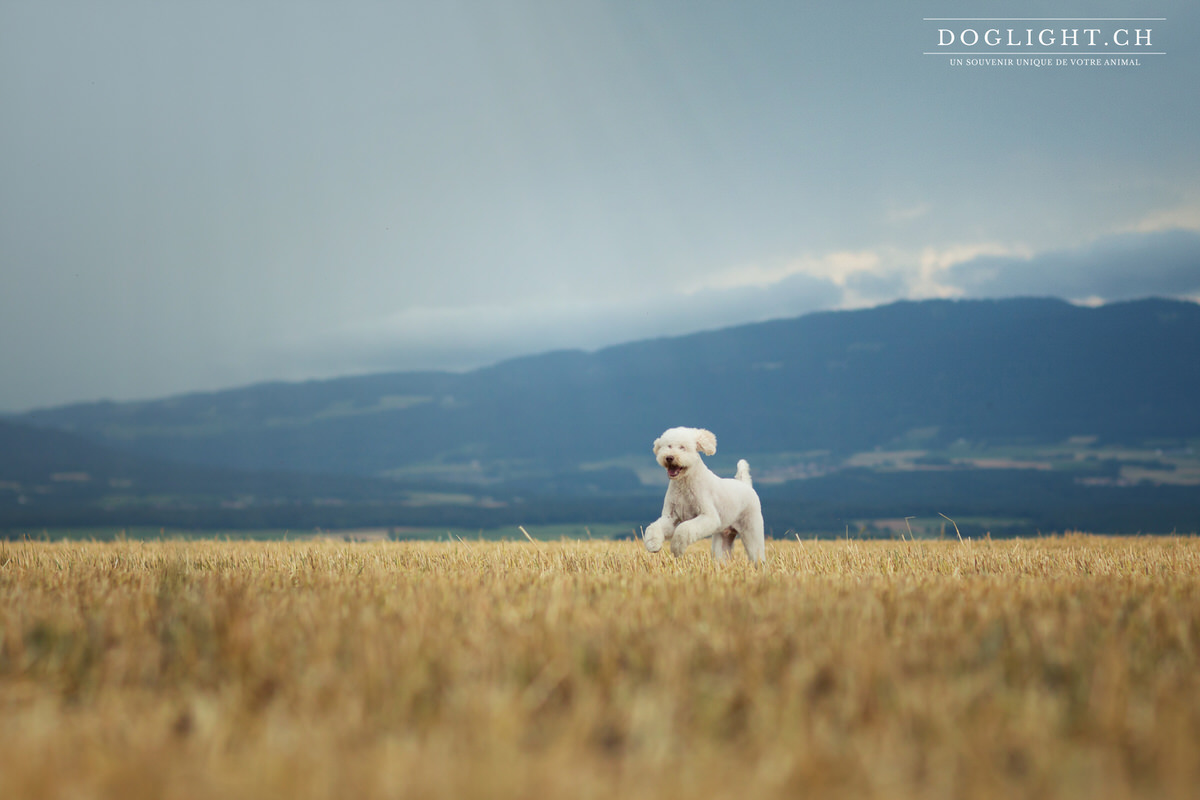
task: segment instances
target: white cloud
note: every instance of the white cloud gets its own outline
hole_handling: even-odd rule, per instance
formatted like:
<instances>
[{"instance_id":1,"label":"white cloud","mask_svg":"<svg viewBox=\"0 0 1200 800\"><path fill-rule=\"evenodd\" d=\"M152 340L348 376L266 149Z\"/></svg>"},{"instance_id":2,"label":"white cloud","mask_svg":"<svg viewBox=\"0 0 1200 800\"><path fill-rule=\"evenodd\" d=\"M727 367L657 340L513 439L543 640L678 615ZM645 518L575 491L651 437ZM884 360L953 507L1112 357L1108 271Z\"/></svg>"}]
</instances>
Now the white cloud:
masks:
<instances>
[{"instance_id":1,"label":"white cloud","mask_svg":"<svg viewBox=\"0 0 1200 800\"><path fill-rule=\"evenodd\" d=\"M916 273L909 287L909 297L913 299L932 298L952 298L962 296L963 290L947 277L957 265L987 257L1028 258L1032 255L1026 248L994 242L978 242L954 244L924 248L918 256Z\"/></svg>"},{"instance_id":2,"label":"white cloud","mask_svg":"<svg viewBox=\"0 0 1200 800\"><path fill-rule=\"evenodd\" d=\"M890 245L854 250L841 250L820 254L807 254L793 259L764 264L742 264L707 276L687 292L722 291L747 288L770 289L790 278L803 278L825 282L841 292L832 308L856 308L878 304L902 297L908 299L947 298L962 296L965 291L950 278L955 266L988 257L999 258L1028 259L1034 255L1026 246L987 241L957 243L927 247L914 251Z\"/></svg>"},{"instance_id":3,"label":"white cloud","mask_svg":"<svg viewBox=\"0 0 1200 800\"><path fill-rule=\"evenodd\" d=\"M751 287L766 288L794 276L803 276L826 281L838 287L845 287L852 277L864 273L876 275L882 274L886 269L880 253L872 250L837 251L821 255L805 255L798 258L766 264L756 263L738 265L705 277L688 289L688 293L710 290L721 290Z\"/></svg>"},{"instance_id":4,"label":"white cloud","mask_svg":"<svg viewBox=\"0 0 1200 800\"><path fill-rule=\"evenodd\" d=\"M1152 212L1122 231L1128 233L1155 233L1173 230L1185 230L1200 231L1200 202L1190 202Z\"/></svg>"},{"instance_id":5,"label":"white cloud","mask_svg":"<svg viewBox=\"0 0 1200 800\"><path fill-rule=\"evenodd\" d=\"M1024 244L995 241L960 242L926 247L914 251L892 246L809 255L772 265L743 265L714 275L705 283L706 290L715 293L751 287L768 296L788 280L803 278L836 293L828 307L845 309L874 306L901 298L914 300L1023 295L1059 296L1077 303L1092 305L1150 295L1190 298L1200 294L1200 226L1159 228L1163 224L1192 221L1191 207L1181 207L1135 224L1137 232L1112 235L1078 245L1054 250L1037 250Z\"/></svg>"}]
</instances>

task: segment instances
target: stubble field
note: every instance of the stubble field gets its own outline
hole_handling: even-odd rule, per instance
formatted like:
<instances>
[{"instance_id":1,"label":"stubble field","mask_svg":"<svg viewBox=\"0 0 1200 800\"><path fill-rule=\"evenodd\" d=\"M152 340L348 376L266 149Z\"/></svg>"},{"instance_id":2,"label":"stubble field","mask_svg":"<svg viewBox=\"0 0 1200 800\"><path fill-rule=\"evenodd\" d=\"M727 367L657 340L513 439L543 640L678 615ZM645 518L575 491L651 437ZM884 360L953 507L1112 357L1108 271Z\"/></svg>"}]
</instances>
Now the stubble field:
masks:
<instances>
[{"instance_id":1,"label":"stubble field","mask_svg":"<svg viewBox=\"0 0 1200 800\"><path fill-rule=\"evenodd\" d=\"M1200 782L1200 542L1193 538L1110 539L1070 536L1007 542L768 542L768 569L753 570L740 552L727 568L714 567L705 548L696 545L681 561L645 553L637 542L487 543L206 542L0 543L0 797L238 798L798 797L1193 797Z\"/></svg>"}]
</instances>

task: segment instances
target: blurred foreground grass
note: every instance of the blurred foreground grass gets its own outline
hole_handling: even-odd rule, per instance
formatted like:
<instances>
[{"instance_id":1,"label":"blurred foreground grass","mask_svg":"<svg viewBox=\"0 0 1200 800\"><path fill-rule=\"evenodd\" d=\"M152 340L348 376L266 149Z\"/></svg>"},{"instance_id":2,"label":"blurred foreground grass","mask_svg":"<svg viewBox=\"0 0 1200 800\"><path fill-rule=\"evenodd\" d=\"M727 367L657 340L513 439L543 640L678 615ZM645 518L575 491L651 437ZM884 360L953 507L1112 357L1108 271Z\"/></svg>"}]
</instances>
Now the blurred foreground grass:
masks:
<instances>
[{"instance_id":1,"label":"blurred foreground grass","mask_svg":"<svg viewBox=\"0 0 1200 800\"><path fill-rule=\"evenodd\" d=\"M0 797L226 798L527 797L1009 797L1192 797L1200 783L1200 541L1189 538L1118 539L1071 537L1001 542L769 542L768 570L750 569L740 551L732 566L718 570L700 545L680 561L643 552L638 542L484 543L204 542L0 543Z\"/></svg>"}]
</instances>

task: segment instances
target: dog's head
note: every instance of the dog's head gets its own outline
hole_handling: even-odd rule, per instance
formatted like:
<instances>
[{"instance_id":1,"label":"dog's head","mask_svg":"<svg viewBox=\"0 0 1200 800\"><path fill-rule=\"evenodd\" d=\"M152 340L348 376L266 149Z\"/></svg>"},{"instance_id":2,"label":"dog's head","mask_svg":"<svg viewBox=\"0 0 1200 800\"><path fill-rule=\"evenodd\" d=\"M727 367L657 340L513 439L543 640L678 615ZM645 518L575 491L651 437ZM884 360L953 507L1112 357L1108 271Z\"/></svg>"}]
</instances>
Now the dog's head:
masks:
<instances>
[{"instance_id":1,"label":"dog's head","mask_svg":"<svg viewBox=\"0 0 1200 800\"><path fill-rule=\"evenodd\" d=\"M653 447L657 462L667 470L668 476L672 479L685 475L689 469L703 462L698 451L711 456L716 452L716 436L707 430L695 428L679 427L667 430L654 442Z\"/></svg>"}]
</instances>

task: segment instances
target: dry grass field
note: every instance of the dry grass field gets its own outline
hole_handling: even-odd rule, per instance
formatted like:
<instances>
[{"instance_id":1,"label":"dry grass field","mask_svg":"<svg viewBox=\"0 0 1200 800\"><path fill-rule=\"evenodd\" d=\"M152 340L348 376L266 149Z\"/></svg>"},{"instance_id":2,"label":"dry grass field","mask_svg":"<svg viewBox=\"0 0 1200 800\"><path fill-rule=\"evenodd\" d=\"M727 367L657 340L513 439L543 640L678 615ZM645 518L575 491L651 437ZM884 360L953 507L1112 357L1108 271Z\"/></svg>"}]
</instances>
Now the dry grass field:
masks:
<instances>
[{"instance_id":1,"label":"dry grass field","mask_svg":"<svg viewBox=\"0 0 1200 800\"><path fill-rule=\"evenodd\" d=\"M1110 539L1072 537L1004 542L769 542L768 570L754 571L739 552L731 567L716 569L700 545L680 561L644 553L638 542L488 543L200 542L0 543L0 798L246 798L708 798L1195 797L1200 790L1200 541L1193 538Z\"/></svg>"}]
</instances>

